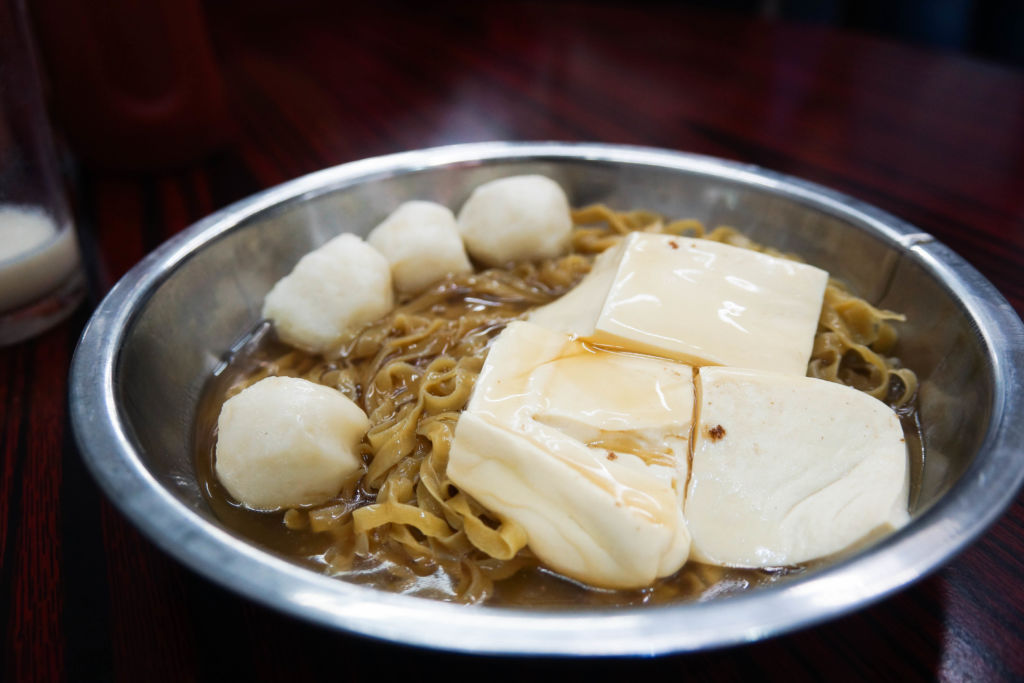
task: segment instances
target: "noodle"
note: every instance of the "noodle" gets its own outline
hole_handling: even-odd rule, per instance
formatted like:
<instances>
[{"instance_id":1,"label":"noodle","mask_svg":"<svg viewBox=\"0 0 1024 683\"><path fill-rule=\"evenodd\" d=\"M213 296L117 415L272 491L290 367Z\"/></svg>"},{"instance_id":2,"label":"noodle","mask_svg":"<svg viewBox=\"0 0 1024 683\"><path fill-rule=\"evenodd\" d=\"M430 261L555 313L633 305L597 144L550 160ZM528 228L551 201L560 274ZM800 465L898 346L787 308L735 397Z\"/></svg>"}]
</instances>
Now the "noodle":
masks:
<instances>
[{"instance_id":1,"label":"noodle","mask_svg":"<svg viewBox=\"0 0 1024 683\"><path fill-rule=\"evenodd\" d=\"M297 351L288 351L230 388L224 399L269 375L300 377L338 389L364 409L372 424L361 447L366 472L348 483L335 501L309 509L287 510L282 523L297 533L327 533L332 541L323 558L333 572L347 572L374 557L400 591L426 576L445 576L453 599L465 602L482 602L494 593L496 583L538 563L526 547L526 533L516 522L502 522L451 483L446 475L449 453L459 415L466 405L490 344L507 324L568 291L588 272L594 255L616 244L627 233L638 230L705 238L785 258L800 259L757 244L730 227L717 227L709 233L697 219L667 221L650 211L616 212L600 204L573 211L572 253L561 258L451 277L411 300L403 302L382 319L363 327L322 358ZM878 309L849 293L838 281L829 280L807 375L846 384L888 402L898 410L908 410L917 388L916 376L889 355L898 337L890 321L904 321L903 315ZM673 578L662 580L646 592L670 596L697 593L723 580L723 569L689 563ZM738 591L751 583L743 578L732 581Z\"/></svg>"}]
</instances>

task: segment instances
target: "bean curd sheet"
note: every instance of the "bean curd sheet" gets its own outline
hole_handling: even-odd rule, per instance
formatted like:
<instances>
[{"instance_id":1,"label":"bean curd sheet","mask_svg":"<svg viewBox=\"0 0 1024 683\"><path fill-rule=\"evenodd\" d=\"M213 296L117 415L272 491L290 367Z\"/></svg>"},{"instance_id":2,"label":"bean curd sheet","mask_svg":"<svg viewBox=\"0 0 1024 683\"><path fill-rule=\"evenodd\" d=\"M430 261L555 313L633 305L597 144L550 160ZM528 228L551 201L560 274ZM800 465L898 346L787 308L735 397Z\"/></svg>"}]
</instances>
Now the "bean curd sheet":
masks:
<instances>
[{"instance_id":1,"label":"bean curd sheet","mask_svg":"<svg viewBox=\"0 0 1024 683\"><path fill-rule=\"evenodd\" d=\"M448 453L460 411L466 404L491 342L509 322L567 292L589 271L594 256L634 230L702 237L787 258L800 259L756 244L732 228L719 227L709 232L696 220L667 221L648 211L614 212L600 205L573 211L574 227L571 253L560 258L450 277L413 299L400 302L388 316L357 331L332 353L315 356L277 342L269 323L260 324L208 383L200 402L195 439L198 481L215 514L231 529L286 558L320 572L384 590L458 602L540 607L619 606L709 599L772 583L836 560L832 558L800 566L753 570L726 568L689 562L679 571L642 590L620 591L587 587L544 568L525 546L525 533L516 523L502 523L446 479ZM217 417L225 400L266 376L297 376L335 388L356 402L370 418L371 428L360 446L364 467L331 502L313 507L265 512L250 510L232 500L213 472ZM893 356L898 340L895 326L904 316L878 309L849 293L839 281L829 280L807 375L847 384L888 402L901 417L910 456L911 504L915 500L924 459L917 421L915 375Z\"/></svg>"}]
</instances>

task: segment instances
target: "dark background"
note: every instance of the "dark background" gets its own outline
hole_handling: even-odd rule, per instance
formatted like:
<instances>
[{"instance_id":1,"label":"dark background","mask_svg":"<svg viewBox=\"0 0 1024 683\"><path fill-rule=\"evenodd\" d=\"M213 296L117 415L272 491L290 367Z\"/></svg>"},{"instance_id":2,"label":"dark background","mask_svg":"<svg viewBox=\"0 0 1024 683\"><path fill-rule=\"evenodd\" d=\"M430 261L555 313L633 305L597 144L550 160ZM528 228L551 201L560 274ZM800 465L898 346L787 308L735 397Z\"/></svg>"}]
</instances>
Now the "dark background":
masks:
<instances>
[{"instance_id":1,"label":"dark background","mask_svg":"<svg viewBox=\"0 0 1024 683\"><path fill-rule=\"evenodd\" d=\"M454 656L370 642L296 621L240 598L185 569L139 534L95 486L77 452L67 421L67 371L76 341L97 300L144 255L189 224L247 195L326 166L407 149L479 140L582 140L656 146L739 160L821 183L891 212L945 242L993 282L1019 314L1024 311L1024 78L1020 65L1020 5L1008 2L644 3L606 2L327 2L154 0L32 1L59 133L68 143L68 183L92 283L91 299L71 320L30 342L0 350L0 680L138 681L459 679L464 680L644 678L654 680L1024 680L1024 499L1019 496L998 522L955 560L892 598L826 624L745 647L655 659L565 660ZM121 99L88 69L97 54L136 98ZM143 106L151 95L167 106Z\"/></svg>"},{"instance_id":2,"label":"dark background","mask_svg":"<svg viewBox=\"0 0 1024 683\"><path fill-rule=\"evenodd\" d=\"M1024 65L1024 4L1018 0L684 0L685 4L778 19L853 30L917 45L964 53L1010 64Z\"/></svg>"}]
</instances>

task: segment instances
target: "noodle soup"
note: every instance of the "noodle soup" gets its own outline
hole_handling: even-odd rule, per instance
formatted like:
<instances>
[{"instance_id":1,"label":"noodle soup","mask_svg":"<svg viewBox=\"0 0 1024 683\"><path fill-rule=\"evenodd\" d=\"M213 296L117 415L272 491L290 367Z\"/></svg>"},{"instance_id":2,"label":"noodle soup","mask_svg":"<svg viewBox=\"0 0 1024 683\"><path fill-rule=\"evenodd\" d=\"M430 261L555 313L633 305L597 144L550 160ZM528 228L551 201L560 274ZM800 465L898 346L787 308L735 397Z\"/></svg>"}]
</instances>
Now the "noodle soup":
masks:
<instances>
[{"instance_id":1,"label":"noodle soup","mask_svg":"<svg viewBox=\"0 0 1024 683\"><path fill-rule=\"evenodd\" d=\"M737 569L688 562L678 572L640 590L606 590L585 586L545 568L526 547L507 559L499 559L511 535L505 524L452 484L446 475L448 455L460 411L465 407L491 343L508 323L568 292L590 269L594 256L617 243L625 233L637 230L696 236L777 255L727 227L706 233L702 224L691 220L667 222L646 211L617 213L599 206L573 212L572 252L565 256L453 276L402 302L383 318L360 328L327 354L315 355L282 345L267 324L259 326L223 371L211 380L202 399L196 431L197 468L201 486L217 516L240 534L293 561L344 580L408 594L459 602L533 606L626 605L705 599L742 591L806 571L824 560L797 566ZM370 418L371 428L360 446L364 467L344 485L336 499L320 505L264 512L250 510L233 500L214 475L217 414L226 399L267 376L299 377L337 389L358 404ZM892 322L901 316L876 309L846 291L838 281L829 283L807 374L853 386L891 404L900 416L909 445L912 488L919 477L923 456L916 434L914 404L916 378L888 355L898 340Z\"/></svg>"}]
</instances>

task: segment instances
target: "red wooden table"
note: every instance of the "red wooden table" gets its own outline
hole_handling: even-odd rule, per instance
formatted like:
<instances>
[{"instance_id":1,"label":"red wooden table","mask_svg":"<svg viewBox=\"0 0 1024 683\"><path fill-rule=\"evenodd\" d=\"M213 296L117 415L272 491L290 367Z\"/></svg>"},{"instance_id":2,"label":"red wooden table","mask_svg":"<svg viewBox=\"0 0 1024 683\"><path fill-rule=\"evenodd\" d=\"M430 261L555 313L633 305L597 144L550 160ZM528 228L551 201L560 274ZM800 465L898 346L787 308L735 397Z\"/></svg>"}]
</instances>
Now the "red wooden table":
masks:
<instances>
[{"instance_id":1,"label":"red wooden table","mask_svg":"<svg viewBox=\"0 0 1024 683\"><path fill-rule=\"evenodd\" d=\"M967 551L931 577L875 606L824 625L761 643L703 654L644 660L593 661L480 658L406 649L319 629L247 602L184 569L141 537L101 495L81 464L67 424L66 376L75 341L96 299L148 251L199 217L255 191L319 168L376 154L462 141L560 139L642 144L697 152L750 162L828 185L879 206L937 236L980 270L1024 314L1024 73L984 62L895 44L867 36L651 4L636 10L616 3L536 3L447 5L416 9L374 2L359 10L304 5L287 13L268 4L261 11L210 5L210 23L236 129L233 144L205 160L171 172L114 175L81 168L72 182L84 247L92 268L93 298L70 321L32 341L0 352L0 617L3 621L2 680L89 680L310 679L369 680L389 671L405 676L440 673L468 681L552 674L748 680L768 676L868 679L1021 680L1024 676L1024 498L1019 497L1004 517Z\"/></svg>"}]
</instances>

